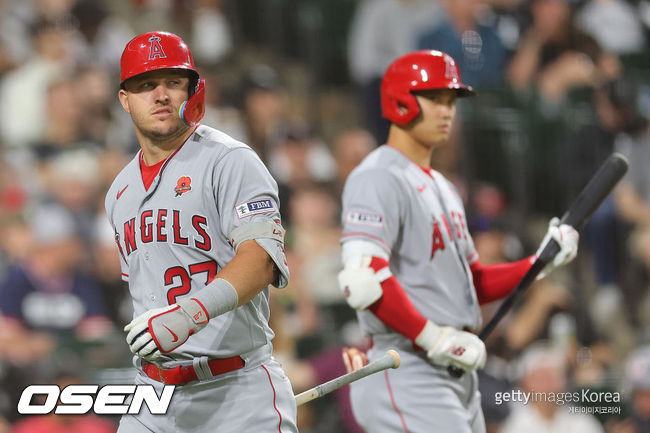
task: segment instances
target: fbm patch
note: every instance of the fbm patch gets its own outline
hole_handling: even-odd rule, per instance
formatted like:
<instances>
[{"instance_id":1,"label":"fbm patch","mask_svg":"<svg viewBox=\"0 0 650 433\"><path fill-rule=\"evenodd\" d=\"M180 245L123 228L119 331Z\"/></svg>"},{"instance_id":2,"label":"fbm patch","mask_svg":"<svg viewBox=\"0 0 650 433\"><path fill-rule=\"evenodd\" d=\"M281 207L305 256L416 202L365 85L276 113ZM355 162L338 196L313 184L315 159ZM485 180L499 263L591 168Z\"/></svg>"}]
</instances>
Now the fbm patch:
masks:
<instances>
[{"instance_id":1,"label":"fbm patch","mask_svg":"<svg viewBox=\"0 0 650 433\"><path fill-rule=\"evenodd\" d=\"M378 214L366 213L350 211L346 214L345 218L345 222L353 224L364 225L378 227L383 227L383 215Z\"/></svg>"},{"instance_id":2,"label":"fbm patch","mask_svg":"<svg viewBox=\"0 0 650 433\"><path fill-rule=\"evenodd\" d=\"M272 199L260 199L243 203L236 206L235 207L236 212L239 219L253 215L262 213L266 213L273 212L275 209Z\"/></svg>"}]
</instances>

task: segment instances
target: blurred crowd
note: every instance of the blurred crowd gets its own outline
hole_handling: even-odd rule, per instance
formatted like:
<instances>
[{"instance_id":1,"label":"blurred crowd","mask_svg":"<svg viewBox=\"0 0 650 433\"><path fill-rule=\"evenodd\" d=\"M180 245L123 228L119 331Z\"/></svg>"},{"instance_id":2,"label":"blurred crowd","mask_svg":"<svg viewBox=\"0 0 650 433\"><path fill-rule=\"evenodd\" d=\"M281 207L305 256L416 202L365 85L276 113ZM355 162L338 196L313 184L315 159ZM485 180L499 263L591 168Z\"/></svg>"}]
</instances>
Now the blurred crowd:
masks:
<instances>
[{"instance_id":1,"label":"blurred crowd","mask_svg":"<svg viewBox=\"0 0 650 433\"><path fill-rule=\"evenodd\" d=\"M121 329L132 317L128 286L122 281L114 237L103 211L104 194L114 177L139 148L130 121L116 99L122 47L135 35L148 30L171 30L187 40L207 86L206 123L250 145L265 162L278 183L292 280L285 290L271 290L275 353L290 375L296 393L344 373L340 347L367 344L336 284L340 266L340 196L346 177L365 155L385 141L388 125L380 114L379 86L384 70L394 58L416 49L439 49L457 59L463 80L479 91L479 97L459 102L458 121L449 143L434 152L432 166L454 181L463 196L476 246L484 264L515 260L532 253L543 235L549 217L561 215L605 158L616 150L629 158L631 170L582 231L579 257L569 268L536 283L487 341L489 359L480 381L489 432L540 431L650 433L650 141L650 0L203 0L0 0L0 432L115 432L116 419L87 416L20 417L15 410L21 391L30 383L130 383L135 373ZM621 393L621 402L603 413L581 400L582 412L555 403L497 404L495 394L515 389L560 393L584 389ZM351 416L345 389L299 408L300 432L361 432ZM489 318L499 304L486 306L483 318Z\"/></svg>"}]
</instances>

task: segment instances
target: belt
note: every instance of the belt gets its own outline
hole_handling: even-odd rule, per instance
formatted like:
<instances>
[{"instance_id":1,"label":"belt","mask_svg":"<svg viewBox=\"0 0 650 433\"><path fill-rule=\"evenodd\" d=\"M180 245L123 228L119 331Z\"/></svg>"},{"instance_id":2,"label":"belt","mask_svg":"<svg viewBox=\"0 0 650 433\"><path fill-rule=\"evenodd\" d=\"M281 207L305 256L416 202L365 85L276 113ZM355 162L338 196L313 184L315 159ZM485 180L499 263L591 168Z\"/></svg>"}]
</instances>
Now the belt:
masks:
<instances>
[{"instance_id":1,"label":"belt","mask_svg":"<svg viewBox=\"0 0 650 433\"><path fill-rule=\"evenodd\" d=\"M173 368L162 368L143 360L141 362L142 370L147 376L157 381L172 385L183 385L193 381L200 380L193 365L177 366ZM244 360L239 355L227 358L210 359L207 363L212 375L215 376L242 368L245 364Z\"/></svg>"}]
</instances>

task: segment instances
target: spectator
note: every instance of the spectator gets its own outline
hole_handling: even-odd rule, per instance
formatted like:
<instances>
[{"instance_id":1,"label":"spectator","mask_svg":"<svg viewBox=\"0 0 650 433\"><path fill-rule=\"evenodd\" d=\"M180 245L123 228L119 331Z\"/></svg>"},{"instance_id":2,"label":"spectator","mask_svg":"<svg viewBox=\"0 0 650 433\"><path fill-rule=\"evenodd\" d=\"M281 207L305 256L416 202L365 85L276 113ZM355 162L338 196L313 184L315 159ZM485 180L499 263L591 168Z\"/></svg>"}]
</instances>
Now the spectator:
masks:
<instances>
[{"instance_id":1,"label":"spectator","mask_svg":"<svg viewBox=\"0 0 650 433\"><path fill-rule=\"evenodd\" d=\"M188 31L190 19L190 7L191 3L176 0L170 1L148 0L111 0L104 3L106 7L110 12L112 17L120 19L127 23L128 27L136 34L155 29L164 29L173 33L184 34Z\"/></svg>"},{"instance_id":2,"label":"spectator","mask_svg":"<svg viewBox=\"0 0 650 433\"><path fill-rule=\"evenodd\" d=\"M7 48L3 45L0 39L0 76L14 67L15 67L15 63L8 52Z\"/></svg>"},{"instance_id":3,"label":"spectator","mask_svg":"<svg viewBox=\"0 0 650 433\"><path fill-rule=\"evenodd\" d=\"M243 84L243 106L247 132L246 142L256 151L262 160L266 161L273 142L278 139L281 130L287 120L287 94L280 85L279 79L275 70L266 64L256 64L250 70Z\"/></svg>"},{"instance_id":4,"label":"spectator","mask_svg":"<svg viewBox=\"0 0 650 433\"><path fill-rule=\"evenodd\" d=\"M214 127L240 141L246 141L247 133L243 115L238 109L225 103L222 92L221 83L217 73L211 73L204 70L199 70L201 75L206 81L205 92L206 90L206 103L204 120L205 124L216 125Z\"/></svg>"},{"instance_id":5,"label":"spectator","mask_svg":"<svg viewBox=\"0 0 650 433\"><path fill-rule=\"evenodd\" d=\"M336 170L335 160L326 145L315 136L310 125L304 122L292 122L287 124L283 139L277 142L269 157L269 169L278 183L281 203L287 203L286 210L290 207L294 192L304 184L329 182L335 180ZM285 209L283 216L283 221L292 224L291 216Z\"/></svg>"},{"instance_id":6,"label":"spectator","mask_svg":"<svg viewBox=\"0 0 650 433\"><path fill-rule=\"evenodd\" d=\"M95 64L108 69L109 74L116 72L119 66L117 59L119 59L124 46L135 35L126 22L117 16L109 14L104 0L81 0L74 3L71 12L76 19L79 25L75 40L75 56L78 64Z\"/></svg>"},{"instance_id":7,"label":"spectator","mask_svg":"<svg viewBox=\"0 0 650 433\"><path fill-rule=\"evenodd\" d=\"M635 9L630 3L622 0L588 0L577 13L576 20L579 27L594 38L605 50L620 55L640 52L644 47L645 41L644 29Z\"/></svg>"},{"instance_id":8,"label":"spectator","mask_svg":"<svg viewBox=\"0 0 650 433\"><path fill-rule=\"evenodd\" d=\"M342 298L340 293L332 288L332 284L336 284L336 275L341 266L339 257L340 251L339 242L340 228L338 222L338 211L337 202L326 185L302 184L295 189L288 204L289 214L285 221L290 220L287 236L288 241L287 252L288 262L292 272L292 278L287 292L293 299L295 318L294 336L311 336L318 340L323 338L330 342L338 337L337 332L341 323L336 323L336 319L329 315L328 307L339 305ZM318 345L322 347L323 342L319 340Z\"/></svg>"},{"instance_id":9,"label":"spectator","mask_svg":"<svg viewBox=\"0 0 650 433\"><path fill-rule=\"evenodd\" d=\"M287 127L284 140L277 144L273 152L270 156L270 170L279 183L295 185L305 182L324 182L333 180L336 171L335 162L326 145L315 136L310 125L304 122L291 122Z\"/></svg>"},{"instance_id":10,"label":"spectator","mask_svg":"<svg viewBox=\"0 0 650 433\"><path fill-rule=\"evenodd\" d=\"M3 0L0 3L0 52L3 52L0 56L0 65L10 69L25 62L33 54L30 42L30 33L29 26L30 22L33 18L33 12L26 2L18 2ZM0 66L0 75L7 70Z\"/></svg>"},{"instance_id":11,"label":"spectator","mask_svg":"<svg viewBox=\"0 0 650 433\"><path fill-rule=\"evenodd\" d=\"M592 113L585 97L588 91L619 75L621 66L617 57L603 50L594 39L576 27L569 0L532 0L530 7L532 22L521 38L520 44L509 65L506 74L520 106L524 131L528 144L525 155L525 173L539 182L527 185L529 202L534 211L548 213L564 212L565 208L559 206L564 186L557 175L558 161L563 161L561 144L565 143L568 135L587 123Z\"/></svg>"},{"instance_id":12,"label":"spectator","mask_svg":"<svg viewBox=\"0 0 650 433\"><path fill-rule=\"evenodd\" d=\"M347 177L354 168L373 150L377 147L377 143L373 136L366 130L361 128L355 128L344 131L337 136L334 141L334 148L333 152L336 163L336 168L337 172L336 179L339 194L341 193Z\"/></svg>"},{"instance_id":13,"label":"spectator","mask_svg":"<svg viewBox=\"0 0 650 433\"><path fill-rule=\"evenodd\" d=\"M99 160L94 152L84 149L62 151L42 166L44 187L46 195L65 208L74 221L74 229L75 233L83 244L85 250L91 250L91 242L95 235L95 225L96 209L101 207L99 184L100 180L98 176ZM89 257L84 255L83 263L87 264Z\"/></svg>"},{"instance_id":14,"label":"spectator","mask_svg":"<svg viewBox=\"0 0 650 433\"><path fill-rule=\"evenodd\" d=\"M114 90L107 71L99 66L84 66L77 71L74 76L76 102L80 109L79 134L82 140L90 142L97 146L106 147L109 129L113 125Z\"/></svg>"},{"instance_id":15,"label":"spectator","mask_svg":"<svg viewBox=\"0 0 650 433\"><path fill-rule=\"evenodd\" d=\"M225 57L232 49L233 38L231 32L230 25L223 11L223 0L200 0L195 3L193 8L191 45L194 49L195 60L202 65L215 65Z\"/></svg>"},{"instance_id":16,"label":"spectator","mask_svg":"<svg viewBox=\"0 0 650 433\"><path fill-rule=\"evenodd\" d=\"M532 87L536 88L544 101L552 105L557 104L563 100L569 90L574 88L592 86L601 81L614 78L620 74L620 63L616 57L603 50L593 38L577 28L573 20L571 8L567 0L532 0L530 7L533 22L522 37L519 46L508 67L507 77L514 89L521 92Z\"/></svg>"},{"instance_id":17,"label":"spectator","mask_svg":"<svg viewBox=\"0 0 650 433\"><path fill-rule=\"evenodd\" d=\"M30 220L33 241L30 253L23 262L11 265L0 285L0 309L5 326L5 334L22 333L27 330L47 332L55 336L73 336L86 340L100 338L112 330L112 325L106 316L105 311L96 282L91 278L81 273L78 268L82 252L72 219L66 211L57 206L42 206L33 211Z\"/></svg>"},{"instance_id":18,"label":"spectator","mask_svg":"<svg viewBox=\"0 0 650 433\"><path fill-rule=\"evenodd\" d=\"M362 107L365 117L365 125L374 136L377 142L384 143L387 137L389 123L383 119L380 109L379 90L381 79L386 69L394 59L415 49L417 45L417 37L423 29L435 26L441 19L441 11L437 1L427 0L366 0L358 4L351 26L348 47L348 61L352 79L358 85L361 96Z\"/></svg>"},{"instance_id":19,"label":"spectator","mask_svg":"<svg viewBox=\"0 0 650 433\"><path fill-rule=\"evenodd\" d=\"M64 17L56 20L41 19L32 25L32 39L35 49L35 53L26 63L7 74L0 83L0 125L1 137L9 146L22 147L41 139L45 135L46 115L46 98L47 90L51 83L65 75L73 65L72 60L67 52L67 48L72 29L70 17Z\"/></svg>"},{"instance_id":20,"label":"spectator","mask_svg":"<svg viewBox=\"0 0 650 433\"><path fill-rule=\"evenodd\" d=\"M46 110L45 129L41 138L29 144L33 147L37 159L44 161L68 149L76 148L87 145L82 140L81 134L82 106L80 102L81 95L76 92L75 83L72 79L62 79L51 83L48 87L46 97Z\"/></svg>"},{"instance_id":21,"label":"spectator","mask_svg":"<svg viewBox=\"0 0 650 433\"><path fill-rule=\"evenodd\" d=\"M566 354L540 344L528 349L521 358L521 374L519 383L522 391L532 396L540 395L531 399L530 403L515 408L504 424L501 433L507 433L520 432L524 431L528 433L547 432L596 433L603 432L602 427L592 416L580 413L571 413L566 405L559 405L554 397L548 398L549 394L555 396L567 392L567 371Z\"/></svg>"},{"instance_id":22,"label":"spectator","mask_svg":"<svg viewBox=\"0 0 650 433\"><path fill-rule=\"evenodd\" d=\"M331 289L336 286L336 276L341 267L339 256L340 252L339 242L340 234L340 226L338 222L338 203L330 190L323 186L303 186L296 190L290 204L291 218L291 248L300 258L300 271L301 279L306 287L321 306L344 301L341 292Z\"/></svg>"},{"instance_id":23,"label":"spectator","mask_svg":"<svg viewBox=\"0 0 650 433\"><path fill-rule=\"evenodd\" d=\"M418 49L433 49L445 52L452 56L457 62L463 81L469 85L479 89L494 88L502 84L506 58L506 50L495 31L490 27L479 23L478 18L480 5L478 0L440 0L441 4L445 10L447 18L442 23L421 35L418 42Z\"/></svg>"},{"instance_id":24,"label":"spectator","mask_svg":"<svg viewBox=\"0 0 650 433\"><path fill-rule=\"evenodd\" d=\"M629 355L625 362L622 383L622 389L624 397L630 403L632 412L629 417L624 420L617 422L612 422L609 429L610 433L646 433L650 432L650 346L644 346L639 348Z\"/></svg>"}]
</instances>

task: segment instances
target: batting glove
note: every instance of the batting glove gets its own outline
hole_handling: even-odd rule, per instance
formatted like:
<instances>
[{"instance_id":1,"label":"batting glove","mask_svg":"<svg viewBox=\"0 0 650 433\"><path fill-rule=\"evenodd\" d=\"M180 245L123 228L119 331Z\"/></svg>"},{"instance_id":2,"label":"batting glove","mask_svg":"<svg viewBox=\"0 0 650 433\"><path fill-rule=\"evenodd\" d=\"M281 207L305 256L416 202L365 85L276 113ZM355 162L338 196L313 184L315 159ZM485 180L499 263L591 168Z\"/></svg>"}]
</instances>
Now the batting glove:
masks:
<instances>
[{"instance_id":1,"label":"batting glove","mask_svg":"<svg viewBox=\"0 0 650 433\"><path fill-rule=\"evenodd\" d=\"M342 358L348 374L359 369L368 364L367 357L365 353L353 347L346 347L342 349Z\"/></svg>"},{"instance_id":2,"label":"batting glove","mask_svg":"<svg viewBox=\"0 0 650 433\"><path fill-rule=\"evenodd\" d=\"M132 320L124 329L127 334L126 340L131 351L138 356L149 361L163 360L164 355L172 351L184 343L192 334L201 330L207 325L209 318L207 311L196 298L182 300L169 306L148 311Z\"/></svg>"},{"instance_id":3,"label":"batting glove","mask_svg":"<svg viewBox=\"0 0 650 433\"><path fill-rule=\"evenodd\" d=\"M565 224L561 224L559 218L555 217L550 220L548 230L541 244L536 253L536 257L540 255L548 243L552 239L556 241L560 247L560 249L553 259L540 273L537 279L543 278L556 268L568 264L576 257L578 248L579 234L572 226Z\"/></svg>"},{"instance_id":4,"label":"batting glove","mask_svg":"<svg viewBox=\"0 0 650 433\"><path fill-rule=\"evenodd\" d=\"M484 367L487 356L485 345L476 335L447 326L440 327L428 320L427 323L414 342L426 350L428 358L435 364L444 367L451 365L458 367L468 373Z\"/></svg>"}]
</instances>

